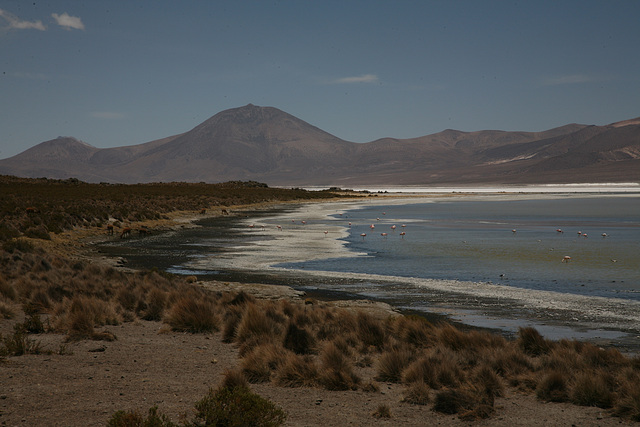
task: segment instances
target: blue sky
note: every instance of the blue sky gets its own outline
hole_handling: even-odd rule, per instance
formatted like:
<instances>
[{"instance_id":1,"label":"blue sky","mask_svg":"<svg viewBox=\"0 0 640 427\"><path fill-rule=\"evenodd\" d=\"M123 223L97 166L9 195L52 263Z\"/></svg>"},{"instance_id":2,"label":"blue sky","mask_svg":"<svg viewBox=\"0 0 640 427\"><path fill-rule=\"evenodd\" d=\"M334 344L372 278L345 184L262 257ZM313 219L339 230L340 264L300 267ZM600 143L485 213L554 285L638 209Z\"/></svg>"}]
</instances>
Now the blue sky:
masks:
<instances>
[{"instance_id":1,"label":"blue sky","mask_svg":"<svg viewBox=\"0 0 640 427\"><path fill-rule=\"evenodd\" d=\"M343 139L363 143L383 137L410 138L435 133L448 128L469 131L488 129L539 131L570 123L603 125L640 116L640 0L594 1L344 1L88 1L0 1L0 158L10 157L41 142L60 136L73 136L99 148L137 144L184 132L223 110L249 104L277 107Z\"/></svg>"}]
</instances>

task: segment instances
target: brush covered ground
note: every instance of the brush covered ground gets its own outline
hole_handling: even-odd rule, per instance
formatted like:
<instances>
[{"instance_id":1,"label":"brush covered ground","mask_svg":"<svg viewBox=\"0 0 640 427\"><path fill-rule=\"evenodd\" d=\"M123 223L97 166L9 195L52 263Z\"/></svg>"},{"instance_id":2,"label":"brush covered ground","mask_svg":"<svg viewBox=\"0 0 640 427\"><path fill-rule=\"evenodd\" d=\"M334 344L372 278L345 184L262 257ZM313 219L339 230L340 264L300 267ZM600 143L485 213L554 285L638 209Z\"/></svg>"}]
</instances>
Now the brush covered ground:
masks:
<instances>
[{"instance_id":1,"label":"brush covered ground","mask_svg":"<svg viewBox=\"0 0 640 427\"><path fill-rule=\"evenodd\" d=\"M178 205L186 190L169 194L182 184L167 185L167 193L144 199L149 215L131 201L129 216L109 211L110 199L82 199L81 194L97 187L79 182L26 182L37 190L17 195L19 186L0 186L4 197L0 268L0 425L144 425L206 425L221 407L243 408L231 412L249 414L262 425L319 425L432 425L616 425L640 422L640 359L578 341L550 342L530 328L521 329L516 341L478 330L461 331L449 323L432 324L420 317L400 315L378 305L359 302L349 304L309 300L288 288L227 283L199 283L195 277L178 277L155 271L128 272L87 257L80 243L68 245L76 236L105 235L105 225L117 221L123 226L137 226L164 219L176 210L216 209L220 204ZM266 188L235 184L237 195L261 188L261 196L247 200L238 195L233 203L241 204L302 199L306 192L275 196ZM60 230L50 230L48 209L59 206ZM39 185L71 186L60 193L43 191ZM132 191L134 186L122 186L117 193ZM152 206L165 206L154 216ZM41 230L37 237L28 233L35 228ZM245 425L247 420L235 419L236 425ZM259 408L261 413L251 413L248 408ZM64 210L73 205L75 215ZM12 208L4 195L15 201Z\"/></svg>"}]
</instances>

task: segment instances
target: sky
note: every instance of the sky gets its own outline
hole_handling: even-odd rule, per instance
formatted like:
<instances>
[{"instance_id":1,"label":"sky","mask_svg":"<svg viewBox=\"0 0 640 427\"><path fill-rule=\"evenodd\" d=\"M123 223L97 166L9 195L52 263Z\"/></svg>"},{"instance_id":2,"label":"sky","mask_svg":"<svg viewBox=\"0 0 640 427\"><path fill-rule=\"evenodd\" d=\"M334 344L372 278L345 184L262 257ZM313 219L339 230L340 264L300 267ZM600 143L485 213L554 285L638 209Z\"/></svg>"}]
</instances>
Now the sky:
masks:
<instances>
[{"instance_id":1,"label":"sky","mask_svg":"<svg viewBox=\"0 0 640 427\"><path fill-rule=\"evenodd\" d=\"M134 145L188 131L218 112L250 104L276 107L342 139L365 143L382 137L413 138L451 129L466 131L486 130L541 131L571 123L603 125L640 116L640 0L493 1L461 0L420 1L332 0L251 1L193 0L28 1L0 0L0 158L10 157L40 143L61 136L72 136L99 148Z\"/></svg>"}]
</instances>

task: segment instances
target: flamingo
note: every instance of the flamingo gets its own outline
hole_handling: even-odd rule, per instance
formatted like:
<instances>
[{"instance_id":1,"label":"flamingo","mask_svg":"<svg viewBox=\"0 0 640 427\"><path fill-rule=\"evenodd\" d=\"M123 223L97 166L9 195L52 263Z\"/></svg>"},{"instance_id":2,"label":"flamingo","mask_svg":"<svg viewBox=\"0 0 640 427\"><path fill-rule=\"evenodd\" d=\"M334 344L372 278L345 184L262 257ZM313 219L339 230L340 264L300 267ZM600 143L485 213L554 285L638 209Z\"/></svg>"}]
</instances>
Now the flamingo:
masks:
<instances>
[{"instance_id":1,"label":"flamingo","mask_svg":"<svg viewBox=\"0 0 640 427\"><path fill-rule=\"evenodd\" d=\"M604 238L608 237L607 233L602 233L601 237L602 236Z\"/></svg>"},{"instance_id":2,"label":"flamingo","mask_svg":"<svg viewBox=\"0 0 640 427\"><path fill-rule=\"evenodd\" d=\"M352 223L350 222L349 221L348 226L351 227Z\"/></svg>"},{"instance_id":3,"label":"flamingo","mask_svg":"<svg viewBox=\"0 0 640 427\"><path fill-rule=\"evenodd\" d=\"M366 238L366 233L361 233L360 235L361 237L362 235L363 241L365 236Z\"/></svg>"},{"instance_id":4,"label":"flamingo","mask_svg":"<svg viewBox=\"0 0 640 427\"><path fill-rule=\"evenodd\" d=\"M304 220L300 222L304 225L306 225L306 221L305 222Z\"/></svg>"},{"instance_id":5,"label":"flamingo","mask_svg":"<svg viewBox=\"0 0 640 427\"><path fill-rule=\"evenodd\" d=\"M393 230L397 229L396 228L396 225L392 225L391 228Z\"/></svg>"},{"instance_id":6,"label":"flamingo","mask_svg":"<svg viewBox=\"0 0 640 427\"><path fill-rule=\"evenodd\" d=\"M328 232L326 229L324 232L325 236L329 233Z\"/></svg>"},{"instance_id":7,"label":"flamingo","mask_svg":"<svg viewBox=\"0 0 640 427\"><path fill-rule=\"evenodd\" d=\"M583 233L582 236L582 237L587 238L588 237L587 233Z\"/></svg>"},{"instance_id":8,"label":"flamingo","mask_svg":"<svg viewBox=\"0 0 640 427\"><path fill-rule=\"evenodd\" d=\"M558 233L563 233L563 230L559 228L556 230Z\"/></svg>"},{"instance_id":9,"label":"flamingo","mask_svg":"<svg viewBox=\"0 0 640 427\"><path fill-rule=\"evenodd\" d=\"M401 238L405 238L404 237L406 233L404 231L400 233Z\"/></svg>"},{"instance_id":10,"label":"flamingo","mask_svg":"<svg viewBox=\"0 0 640 427\"><path fill-rule=\"evenodd\" d=\"M387 233L383 232L382 234L381 232L381 236L386 238L387 237Z\"/></svg>"},{"instance_id":11,"label":"flamingo","mask_svg":"<svg viewBox=\"0 0 640 427\"><path fill-rule=\"evenodd\" d=\"M571 257L569 256L564 256L562 260L563 263L569 263L571 261Z\"/></svg>"},{"instance_id":12,"label":"flamingo","mask_svg":"<svg viewBox=\"0 0 640 427\"><path fill-rule=\"evenodd\" d=\"M251 229L252 229L256 226L254 224L250 224L248 227Z\"/></svg>"},{"instance_id":13,"label":"flamingo","mask_svg":"<svg viewBox=\"0 0 640 427\"><path fill-rule=\"evenodd\" d=\"M512 229L512 233L516 233L518 231L516 229Z\"/></svg>"},{"instance_id":14,"label":"flamingo","mask_svg":"<svg viewBox=\"0 0 640 427\"><path fill-rule=\"evenodd\" d=\"M373 225L372 223L370 226L370 229L374 229L375 227L374 223Z\"/></svg>"},{"instance_id":15,"label":"flamingo","mask_svg":"<svg viewBox=\"0 0 640 427\"><path fill-rule=\"evenodd\" d=\"M404 228L407 226L404 224L402 224L401 227Z\"/></svg>"},{"instance_id":16,"label":"flamingo","mask_svg":"<svg viewBox=\"0 0 640 427\"><path fill-rule=\"evenodd\" d=\"M278 225L276 226L279 231L282 231L282 226Z\"/></svg>"}]
</instances>

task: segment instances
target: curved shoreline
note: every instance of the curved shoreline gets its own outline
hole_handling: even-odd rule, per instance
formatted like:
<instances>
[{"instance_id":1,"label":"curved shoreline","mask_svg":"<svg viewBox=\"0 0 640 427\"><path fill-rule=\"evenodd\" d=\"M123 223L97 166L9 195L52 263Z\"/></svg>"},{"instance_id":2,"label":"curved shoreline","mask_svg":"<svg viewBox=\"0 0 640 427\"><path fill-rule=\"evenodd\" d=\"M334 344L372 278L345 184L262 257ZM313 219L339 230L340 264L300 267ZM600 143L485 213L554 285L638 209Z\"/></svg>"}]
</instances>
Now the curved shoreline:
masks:
<instances>
[{"instance_id":1,"label":"curved shoreline","mask_svg":"<svg viewBox=\"0 0 640 427\"><path fill-rule=\"evenodd\" d=\"M367 254L350 251L342 239L349 234L339 213L371 204L390 204L415 203L416 197L385 197L380 199L303 204L296 210L259 218L248 218L240 221L241 227L233 230L256 238L231 247L212 258L193 260L187 265L195 270L209 270L214 269L242 271L257 274L268 272L284 277L309 278L316 282L324 280L367 283L416 289L430 299L427 311L431 313L444 313L455 321L493 329L516 331L518 326L531 326L544 328L550 339L569 338L585 339L620 346L632 351L640 351L640 302L620 299L578 295L547 291L530 290L484 282L430 279L343 272L300 270L277 267L278 264L317 259L366 256ZM358 293L364 298L394 303L373 288L371 292ZM404 305L395 307L399 309L415 311L415 307ZM421 202L429 202L429 197L421 196ZM317 291L332 291L330 286Z\"/></svg>"}]
</instances>

